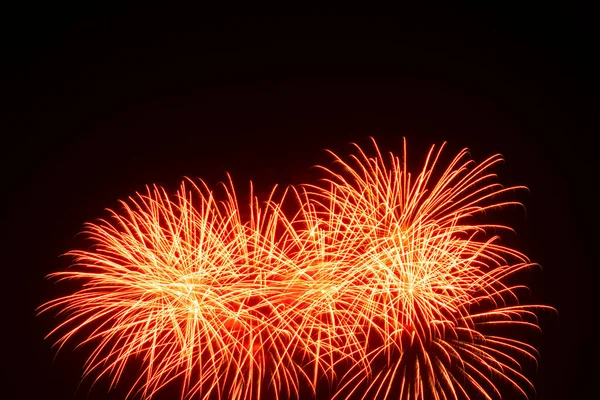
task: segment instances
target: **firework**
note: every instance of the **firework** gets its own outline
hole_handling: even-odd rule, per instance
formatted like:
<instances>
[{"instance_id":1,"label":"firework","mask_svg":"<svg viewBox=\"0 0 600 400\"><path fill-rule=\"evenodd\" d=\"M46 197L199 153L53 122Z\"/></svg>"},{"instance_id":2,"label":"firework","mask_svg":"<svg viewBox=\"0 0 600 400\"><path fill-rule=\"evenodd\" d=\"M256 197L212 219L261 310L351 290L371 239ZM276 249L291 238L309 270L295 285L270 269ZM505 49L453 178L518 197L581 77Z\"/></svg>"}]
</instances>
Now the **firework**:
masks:
<instances>
[{"instance_id":1,"label":"firework","mask_svg":"<svg viewBox=\"0 0 600 400\"><path fill-rule=\"evenodd\" d=\"M500 244L498 234L511 228L498 224L478 223L492 211L519 203L503 200L506 194L523 188L500 186L490 169L502 159L496 155L478 164L468 159L466 150L459 153L445 169L437 170L443 146L438 150L432 147L420 172L414 176L408 173L405 147L403 160L391 154L384 158L374 141L374 157L369 157L360 147L346 160L334 154L334 168L322 168L326 176L321 185L307 185L296 193L302 210L295 222L300 236L305 238L319 263L319 273L335 290L329 313L340 317L335 323L343 330L346 340L341 352L354 360L340 380L335 397L387 398L391 392L394 398L437 399L468 397L472 394L490 398L509 388L525 396L532 385L522 372L522 364L536 360L537 353L534 348L521 340L505 335L512 328L538 329L535 311L545 307L519 305L518 296L523 287L506 283L508 278L533 266L524 254Z\"/></svg>"},{"instance_id":2,"label":"firework","mask_svg":"<svg viewBox=\"0 0 600 400\"><path fill-rule=\"evenodd\" d=\"M305 393L314 396L321 382L329 386L333 397L424 399L466 398L475 395L492 398L508 388L526 397L533 386L522 371L524 363L537 360L537 351L510 328L538 329L536 311L545 307L519 305L520 286L508 282L514 275L533 266L524 254L499 243L499 235L510 227L485 222L490 212L519 203L502 199L520 187L503 188L490 171L502 159L496 155L476 165L463 150L444 169L439 167L443 147L432 147L420 172L413 177L408 171L405 146L402 159L392 154L384 157L373 140L374 156L368 156L359 146L347 160L332 153L335 162L332 168L321 167L325 177L319 184L293 187L276 197L276 188L263 203L250 194L248 207L241 207L230 179L220 190L220 199L203 183L186 180L174 197L154 186L122 203L122 209L108 219L86 225L85 235L93 242L91 248L67 253L76 260L69 270L50 275L61 280L75 280L82 286L73 294L45 303L39 311L57 310L63 321L47 336L57 336L58 347L79 337L80 345L95 345L84 368L84 376L109 379L112 387L137 370L128 395L151 398L168 385L179 385L181 398L258 399L268 394L277 398L298 398ZM297 211L287 215L281 210L293 208Z\"/></svg>"},{"instance_id":3,"label":"firework","mask_svg":"<svg viewBox=\"0 0 600 400\"><path fill-rule=\"evenodd\" d=\"M297 394L301 371L296 368L292 356L298 343L294 318L289 318L294 308L294 270L277 241L278 216L277 207L261 209L256 200L249 205L247 221L243 222L233 185L224 186L225 200L218 202L205 184L183 183L176 196L171 199L163 189L155 187L122 203L122 213L111 212L112 218L87 225L85 233L93 244L91 250L78 250L67 253L76 259L72 269L51 275L62 280L82 281L82 288L74 294L48 302L40 310L59 309L64 320L50 335L63 333L57 343L59 347L79 333L87 335L81 344L92 342L97 345L85 364L84 376L94 375L96 380L106 375L111 377L111 385L115 385L122 377L127 365L141 361L141 370L128 395L138 394L148 399L172 381L180 381L182 397L246 399L257 398L270 387L276 394L283 393L289 396Z\"/></svg>"}]
</instances>

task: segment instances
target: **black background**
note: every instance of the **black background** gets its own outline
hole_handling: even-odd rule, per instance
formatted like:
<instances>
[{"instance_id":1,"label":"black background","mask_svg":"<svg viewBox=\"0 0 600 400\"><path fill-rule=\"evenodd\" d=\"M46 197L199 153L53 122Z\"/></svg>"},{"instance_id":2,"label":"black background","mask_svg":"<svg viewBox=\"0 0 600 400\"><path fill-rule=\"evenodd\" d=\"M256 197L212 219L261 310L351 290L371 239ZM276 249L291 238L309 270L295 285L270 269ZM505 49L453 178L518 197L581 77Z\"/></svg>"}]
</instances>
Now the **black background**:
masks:
<instances>
[{"instance_id":1,"label":"black background","mask_svg":"<svg viewBox=\"0 0 600 400\"><path fill-rule=\"evenodd\" d=\"M43 277L69 265L60 255L71 248L83 223L105 215L103 209L155 182L174 190L183 176L200 177L213 185L230 173L241 188L252 178L261 193L272 186L305 182L313 165L329 162L323 148L347 153L351 141L367 146L372 135L384 150L400 151L402 137L406 137L412 166L417 169L430 145L448 141L449 154L468 146L477 161L500 152L507 160L498 170L502 183L528 186L531 192L518 195L528 211L511 210L518 248L543 266L528 277L532 300L557 307L558 315L544 314L540 322L545 333L535 342L541 353L540 369L532 377L540 399L586 398L587 389L592 387L594 296L596 194L595 98L598 72L594 57L598 44L591 10L560 7L381 10L378 16L330 14L269 16L267 11L231 10L227 13L198 9L129 9L102 7L74 8L54 5L40 8L4 7L2 31L2 156L3 298L3 373L5 398L122 398L122 389L109 393L102 383L89 394L86 382L77 392L85 351L66 349L58 354L43 337L55 323L50 315L35 317L35 307L64 292Z\"/></svg>"}]
</instances>

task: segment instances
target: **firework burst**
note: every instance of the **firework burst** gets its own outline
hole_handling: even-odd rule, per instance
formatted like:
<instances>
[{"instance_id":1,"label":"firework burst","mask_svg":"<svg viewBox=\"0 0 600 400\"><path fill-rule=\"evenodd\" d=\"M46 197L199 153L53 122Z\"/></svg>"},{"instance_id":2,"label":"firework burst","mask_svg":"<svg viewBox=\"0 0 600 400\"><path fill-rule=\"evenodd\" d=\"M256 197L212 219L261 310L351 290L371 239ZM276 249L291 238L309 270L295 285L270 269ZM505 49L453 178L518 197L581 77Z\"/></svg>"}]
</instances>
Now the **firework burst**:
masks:
<instances>
[{"instance_id":1,"label":"firework burst","mask_svg":"<svg viewBox=\"0 0 600 400\"><path fill-rule=\"evenodd\" d=\"M40 313L56 309L63 320L48 336L56 336L59 348L72 339L96 345L85 363L84 376L109 377L112 387L120 381L131 363L140 369L128 395L149 398L174 381L179 383L181 398L258 399L268 393L277 398L299 398L303 392L314 396L321 381L330 386L334 398L371 398L434 399L467 398L474 394L491 400L507 388L526 396L533 386L522 371L523 364L537 359L536 349L504 327L538 330L536 311L545 307L519 305L520 286L509 283L509 278L533 265L523 253L499 243L499 234L511 229L504 225L479 223L488 212L519 203L502 199L520 187L503 188L490 171L502 159L496 155L476 165L463 150L444 168L439 168L442 149L431 148L421 171L413 177L408 173L405 147L402 159L392 154L384 157L373 140L374 156L369 156L359 146L347 160L332 153L335 161L333 168L320 167L326 176L320 184L294 187L276 198L276 190L262 203L250 193L249 205L241 208L231 181L221 187L219 200L203 182L185 181L174 197L156 186L122 203L122 210L86 227L85 234L92 242L91 249L68 252L75 262L69 270L50 275L55 278L80 282L80 290L42 305ZM284 214L282 205L293 202L297 210L292 214Z\"/></svg>"},{"instance_id":2,"label":"firework burst","mask_svg":"<svg viewBox=\"0 0 600 400\"><path fill-rule=\"evenodd\" d=\"M532 384L521 372L523 362L536 361L536 350L527 343L495 333L495 328L506 326L538 330L535 310L544 307L518 305L518 295L523 286L506 284L507 279L522 270L533 266L524 254L500 244L497 233L511 229L503 225L475 223L487 212L519 203L502 200L506 194L522 187L504 188L495 181L496 176L488 171L502 159L496 155L477 165L468 159L466 150L459 153L444 170L436 171L442 149L431 148L421 172L414 177L408 173L405 148L403 160L391 154L386 159L373 141L375 153L371 158L357 145L355 154L345 160L332 153L335 160L333 169L322 168L326 176L321 185L307 185L296 194L303 209L296 221L297 228L320 262L319 272L335 289L335 298L330 306L342 321L338 323L347 338L342 352L354 359L352 365L342 376L335 397L359 395L363 398L386 398L393 391L398 398L427 398L438 399L468 397L474 393L490 399L508 386L525 396Z\"/></svg>"},{"instance_id":3,"label":"firework burst","mask_svg":"<svg viewBox=\"0 0 600 400\"><path fill-rule=\"evenodd\" d=\"M83 376L95 375L96 380L108 374L113 385L119 381L128 363L141 358L142 370L128 395L139 393L144 398L150 398L171 381L180 380L183 397L247 399L257 398L270 387L276 394L296 395L302 373L291 358L297 344L294 310L294 270L277 240L278 216L277 207L261 209L256 200L251 197L247 221L242 221L233 185L224 186L225 200L217 202L212 192L203 183L199 186L189 181L183 184L173 200L162 189L154 187L122 204L122 213L111 212L111 219L87 225L85 233L93 242L92 250L78 250L67 253L76 260L71 270L50 275L61 280L76 280L82 282L82 288L74 294L48 302L40 310L59 309L64 320L50 335L63 333L57 343L61 346L80 332L88 336L81 343L95 342L97 346L87 361Z\"/></svg>"}]
</instances>

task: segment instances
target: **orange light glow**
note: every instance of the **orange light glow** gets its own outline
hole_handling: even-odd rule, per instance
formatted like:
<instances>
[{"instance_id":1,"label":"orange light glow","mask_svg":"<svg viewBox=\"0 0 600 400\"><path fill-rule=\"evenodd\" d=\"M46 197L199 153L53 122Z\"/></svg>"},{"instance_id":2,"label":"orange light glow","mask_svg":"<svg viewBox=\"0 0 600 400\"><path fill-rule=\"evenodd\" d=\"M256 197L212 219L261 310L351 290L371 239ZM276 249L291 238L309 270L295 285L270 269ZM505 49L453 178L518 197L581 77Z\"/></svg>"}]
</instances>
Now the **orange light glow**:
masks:
<instances>
[{"instance_id":1,"label":"orange light glow","mask_svg":"<svg viewBox=\"0 0 600 400\"><path fill-rule=\"evenodd\" d=\"M438 169L443 148L432 147L419 174L408 174L405 145L402 160L392 154L384 157L373 140L374 157L359 148L347 160L332 153L335 162L331 168L321 167L325 177L321 184L292 187L276 198L276 190L262 203L251 194L248 209L241 207L231 182L222 186L220 199L205 184L186 179L174 197L155 186L123 203L121 212L111 212L111 218L86 225L85 233L94 245L89 249L68 252L75 260L71 269L50 276L82 283L78 291L40 306L40 313L56 309L63 320L48 336L56 336L59 348L78 337L81 344L94 343L83 376L106 377L115 385L128 373L127 365L137 359L143 366L128 395L149 399L171 382L181 382L181 398L249 400L263 397L298 398L307 388L314 396L321 381L330 386L333 398L455 399L476 395L491 399L507 388L526 397L534 387L522 371L524 363L538 359L535 348L510 331L539 330L537 312L548 307L518 303L523 288L506 280L534 266L523 253L501 244L499 235L511 228L485 221L490 213L518 203L503 199L520 187L501 187L491 169L502 159L496 155L476 165L463 150L444 168ZM284 204L296 204L296 212L289 216L282 211Z\"/></svg>"}]
</instances>

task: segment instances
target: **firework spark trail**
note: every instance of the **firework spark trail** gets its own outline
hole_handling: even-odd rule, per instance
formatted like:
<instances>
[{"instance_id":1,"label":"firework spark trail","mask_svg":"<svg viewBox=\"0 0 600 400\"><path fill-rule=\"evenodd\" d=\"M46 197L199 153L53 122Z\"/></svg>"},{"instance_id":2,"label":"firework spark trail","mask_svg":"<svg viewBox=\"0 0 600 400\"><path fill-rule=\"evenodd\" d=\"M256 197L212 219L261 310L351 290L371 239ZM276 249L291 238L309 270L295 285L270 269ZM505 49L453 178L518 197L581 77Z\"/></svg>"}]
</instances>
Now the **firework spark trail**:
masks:
<instances>
[{"instance_id":1,"label":"firework spark trail","mask_svg":"<svg viewBox=\"0 0 600 400\"><path fill-rule=\"evenodd\" d=\"M518 295L522 287L506 283L507 278L532 265L524 254L499 244L497 233L511 229L502 225L474 223L483 213L517 203L499 200L519 187L503 188L490 171L502 158L494 156L477 165L462 150L440 174L437 169L442 149L431 148L421 172L413 178L408 172L405 145L403 161L391 154L385 159L374 141L375 157L369 157L360 147L346 160L332 153L336 164L330 169L321 167L326 177L322 184L293 187L275 200L275 188L264 204L250 194L250 204L243 216L231 180L223 188L223 200L218 200L204 183L184 182L173 199L157 186L122 203L122 212L111 212L111 219L88 225L85 232L93 243L93 249L68 252L76 261L71 269L51 275L59 279L80 281L81 289L70 295L45 303L39 312L57 309L63 320L48 336L58 336L57 346L84 336L80 344L92 343L96 346L87 360L83 376L110 377L111 387L121 381L128 364L142 363L142 369L127 395L150 398L174 380L180 382L181 398L257 399L269 392L278 398L299 397L305 387L313 396L323 380L333 389L334 397L389 398L461 398L477 393L491 399L507 385L526 396L531 384L521 371L523 363L538 358L535 348L495 328L507 326L537 329L536 311L544 306L519 306ZM298 211L288 216L282 209L294 199Z\"/></svg>"}]
</instances>

